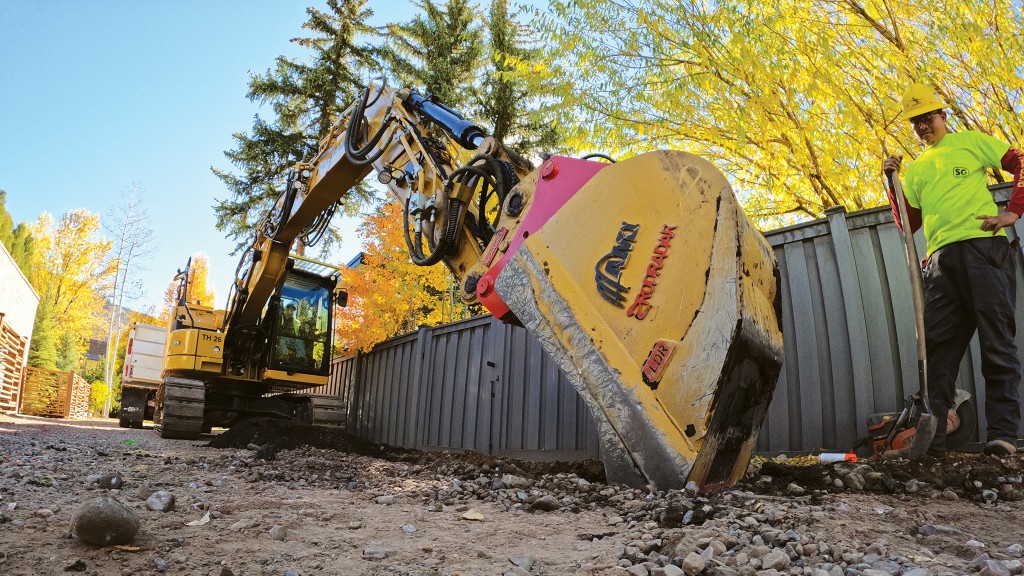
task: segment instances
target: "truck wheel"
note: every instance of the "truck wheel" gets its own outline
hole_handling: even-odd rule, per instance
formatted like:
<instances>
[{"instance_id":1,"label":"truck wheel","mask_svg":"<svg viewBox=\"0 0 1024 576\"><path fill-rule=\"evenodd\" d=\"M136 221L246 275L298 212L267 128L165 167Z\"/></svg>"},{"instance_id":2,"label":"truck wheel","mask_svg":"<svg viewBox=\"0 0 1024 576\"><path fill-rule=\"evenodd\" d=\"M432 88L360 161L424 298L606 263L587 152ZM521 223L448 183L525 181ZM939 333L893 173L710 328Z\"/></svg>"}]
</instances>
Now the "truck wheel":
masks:
<instances>
[{"instance_id":1,"label":"truck wheel","mask_svg":"<svg viewBox=\"0 0 1024 576\"><path fill-rule=\"evenodd\" d=\"M119 418L119 427L124 428L128 428L132 425L131 421L127 420L123 417L123 416Z\"/></svg>"}]
</instances>

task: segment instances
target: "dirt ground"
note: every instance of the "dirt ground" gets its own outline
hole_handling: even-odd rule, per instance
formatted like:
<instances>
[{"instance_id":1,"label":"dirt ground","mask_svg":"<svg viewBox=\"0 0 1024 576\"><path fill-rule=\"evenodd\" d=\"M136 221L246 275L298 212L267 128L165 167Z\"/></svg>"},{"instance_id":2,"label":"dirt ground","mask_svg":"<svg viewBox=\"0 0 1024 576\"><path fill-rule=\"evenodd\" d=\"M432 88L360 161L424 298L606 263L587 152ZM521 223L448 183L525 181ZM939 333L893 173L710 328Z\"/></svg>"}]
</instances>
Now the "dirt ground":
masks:
<instances>
[{"instance_id":1,"label":"dirt ground","mask_svg":"<svg viewBox=\"0 0 1024 576\"><path fill-rule=\"evenodd\" d=\"M1018 559L1024 540L1022 458L959 454L942 461L813 465L755 459L746 479L733 489L702 496L678 491L659 493L605 485L599 462L542 464L500 460L486 455L399 450L367 443L331 430L263 421L190 441L161 439L152 429L120 429L114 420L68 421L0 415L0 574L197 574L213 576L339 574L367 575L604 574L620 576L678 574L671 565L681 565L687 574L957 574L994 569L985 560L1002 561L1008 575L1024 571ZM110 494L137 512L142 528L128 545L104 548L83 542L68 532L72 516L82 504ZM146 496L155 489L173 493L175 509L162 513L145 507ZM121 489L102 488L89 481L106 472L123 477Z\"/></svg>"}]
</instances>

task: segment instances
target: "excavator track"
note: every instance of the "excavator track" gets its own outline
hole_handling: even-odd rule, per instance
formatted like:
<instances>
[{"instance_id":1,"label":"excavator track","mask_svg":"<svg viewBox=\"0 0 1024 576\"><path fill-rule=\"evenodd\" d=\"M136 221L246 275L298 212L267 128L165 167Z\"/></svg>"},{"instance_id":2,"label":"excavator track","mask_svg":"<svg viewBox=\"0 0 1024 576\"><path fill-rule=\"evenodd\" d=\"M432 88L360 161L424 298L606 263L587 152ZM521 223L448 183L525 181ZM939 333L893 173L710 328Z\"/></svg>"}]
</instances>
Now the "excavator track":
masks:
<instances>
[{"instance_id":1,"label":"excavator track","mask_svg":"<svg viewBox=\"0 0 1024 576\"><path fill-rule=\"evenodd\" d=\"M197 439L203 431L203 420L205 400L205 384L201 381L172 377L165 378L161 386L158 402L160 409L160 420L157 426L161 438L176 439Z\"/></svg>"},{"instance_id":2,"label":"excavator track","mask_svg":"<svg viewBox=\"0 0 1024 576\"><path fill-rule=\"evenodd\" d=\"M313 411L313 424L320 426L330 426L345 429L347 416L345 401L336 396L314 395L310 395Z\"/></svg>"}]
</instances>

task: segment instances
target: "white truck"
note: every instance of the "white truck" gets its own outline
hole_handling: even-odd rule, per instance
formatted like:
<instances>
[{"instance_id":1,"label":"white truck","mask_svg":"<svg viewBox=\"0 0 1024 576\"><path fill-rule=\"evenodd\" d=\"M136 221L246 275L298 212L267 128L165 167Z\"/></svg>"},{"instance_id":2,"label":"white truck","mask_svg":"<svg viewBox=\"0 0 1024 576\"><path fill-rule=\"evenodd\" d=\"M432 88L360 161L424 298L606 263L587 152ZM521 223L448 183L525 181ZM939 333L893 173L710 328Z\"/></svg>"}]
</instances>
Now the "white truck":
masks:
<instances>
[{"instance_id":1,"label":"white truck","mask_svg":"<svg viewBox=\"0 0 1024 576\"><path fill-rule=\"evenodd\" d=\"M156 394L160 384L164 361L167 327L136 322L130 331L127 345L122 382L122 396L119 423L122 428L141 428L145 419L152 419Z\"/></svg>"}]
</instances>

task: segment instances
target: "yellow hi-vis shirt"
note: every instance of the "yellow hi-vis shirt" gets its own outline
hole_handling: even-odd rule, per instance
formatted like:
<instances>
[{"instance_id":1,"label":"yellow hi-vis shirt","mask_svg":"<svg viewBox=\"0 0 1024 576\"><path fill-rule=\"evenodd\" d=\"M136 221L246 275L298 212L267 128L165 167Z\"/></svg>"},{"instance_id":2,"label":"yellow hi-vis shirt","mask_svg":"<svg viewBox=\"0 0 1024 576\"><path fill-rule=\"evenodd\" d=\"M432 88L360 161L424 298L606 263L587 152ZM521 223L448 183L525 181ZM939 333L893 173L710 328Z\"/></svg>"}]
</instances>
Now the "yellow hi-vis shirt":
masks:
<instances>
[{"instance_id":1,"label":"yellow hi-vis shirt","mask_svg":"<svg viewBox=\"0 0 1024 576\"><path fill-rule=\"evenodd\" d=\"M981 222L976 216L996 216L999 211L987 187L988 177L987 168L1001 169L1001 159L1010 146L998 139L976 131L947 133L937 144L926 147L919 157L908 165L904 181L904 191L910 205L921 210L928 255L950 243L972 238L991 237L994 233L981 230ZM996 234L1006 236L1005 230L1001 229Z\"/></svg>"}]
</instances>

